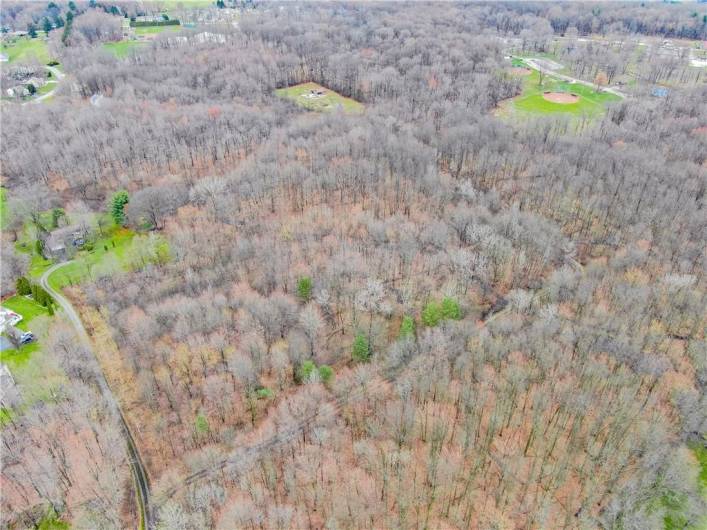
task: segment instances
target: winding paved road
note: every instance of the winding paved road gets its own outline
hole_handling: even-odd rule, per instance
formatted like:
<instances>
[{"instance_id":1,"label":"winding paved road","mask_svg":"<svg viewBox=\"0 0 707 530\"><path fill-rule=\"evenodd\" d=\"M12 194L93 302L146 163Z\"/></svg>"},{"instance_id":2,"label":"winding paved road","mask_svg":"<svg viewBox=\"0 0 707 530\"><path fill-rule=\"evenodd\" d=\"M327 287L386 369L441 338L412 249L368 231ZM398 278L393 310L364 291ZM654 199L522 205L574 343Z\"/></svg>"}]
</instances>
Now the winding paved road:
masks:
<instances>
[{"instance_id":1,"label":"winding paved road","mask_svg":"<svg viewBox=\"0 0 707 530\"><path fill-rule=\"evenodd\" d=\"M102 394L109 405L120 419L123 433L126 443L130 466L134 481L140 519L137 526L138 530L152 530L153 522L149 499L150 491L148 476L134 440L118 402L113 394L97 359L87 332L77 313L71 304L62 294L51 287L48 281L49 276L55 271L72 262L63 262L55 265L45 271L40 280L41 286L50 293L76 330L78 336L84 346L92 353L92 357L95 362L94 372Z\"/></svg>"},{"instance_id":2,"label":"winding paved road","mask_svg":"<svg viewBox=\"0 0 707 530\"><path fill-rule=\"evenodd\" d=\"M56 86L49 92L45 94L26 102L22 103L23 106L29 104L35 104L40 102L51 97L56 93L59 83L59 81L65 77L65 74L55 67L51 66L46 66L46 69L50 71L54 77L53 82Z\"/></svg>"}]
</instances>

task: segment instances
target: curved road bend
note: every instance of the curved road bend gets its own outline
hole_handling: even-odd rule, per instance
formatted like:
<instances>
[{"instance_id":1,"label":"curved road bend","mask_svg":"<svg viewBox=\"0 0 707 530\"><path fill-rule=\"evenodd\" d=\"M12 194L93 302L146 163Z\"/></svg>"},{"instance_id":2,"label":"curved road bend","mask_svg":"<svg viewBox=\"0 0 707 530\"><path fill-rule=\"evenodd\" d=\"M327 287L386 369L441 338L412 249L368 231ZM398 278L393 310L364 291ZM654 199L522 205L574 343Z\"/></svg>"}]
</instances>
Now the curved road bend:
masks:
<instances>
[{"instance_id":1,"label":"curved road bend","mask_svg":"<svg viewBox=\"0 0 707 530\"><path fill-rule=\"evenodd\" d=\"M95 368L96 378L102 394L106 401L120 419L123 433L126 443L130 466L135 486L140 520L138 524L138 530L152 530L153 523L149 500L150 489L148 477L143 463L132 435L119 404L109 386L95 354L87 332L77 313L70 303L62 294L51 287L48 282L50 274L71 262L64 262L52 266L41 276L40 284L55 300L62 309L75 329L82 343L92 354L96 364Z\"/></svg>"},{"instance_id":2,"label":"curved road bend","mask_svg":"<svg viewBox=\"0 0 707 530\"><path fill-rule=\"evenodd\" d=\"M56 91L57 91L60 80L64 78L65 74L58 69L52 66L45 66L46 69L51 72L54 77L52 81L51 81L55 86L51 91L45 94L25 102L20 105L24 106L30 104L34 104L38 103L55 95Z\"/></svg>"}]
</instances>

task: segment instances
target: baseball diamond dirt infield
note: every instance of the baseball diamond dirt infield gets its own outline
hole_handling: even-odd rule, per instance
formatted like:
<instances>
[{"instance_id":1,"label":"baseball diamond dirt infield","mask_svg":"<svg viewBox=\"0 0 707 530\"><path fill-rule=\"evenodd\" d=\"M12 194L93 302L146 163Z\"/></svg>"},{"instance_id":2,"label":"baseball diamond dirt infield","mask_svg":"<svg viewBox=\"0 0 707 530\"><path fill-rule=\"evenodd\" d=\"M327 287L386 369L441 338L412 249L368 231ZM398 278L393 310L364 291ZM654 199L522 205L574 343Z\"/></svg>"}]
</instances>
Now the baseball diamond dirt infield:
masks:
<instances>
[{"instance_id":1,"label":"baseball diamond dirt infield","mask_svg":"<svg viewBox=\"0 0 707 530\"><path fill-rule=\"evenodd\" d=\"M564 104L571 104L579 102L579 96L573 93L561 92L557 92L545 91L543 94L543 98L548 101L555 103Z\"/></svg>"}]
</instances>

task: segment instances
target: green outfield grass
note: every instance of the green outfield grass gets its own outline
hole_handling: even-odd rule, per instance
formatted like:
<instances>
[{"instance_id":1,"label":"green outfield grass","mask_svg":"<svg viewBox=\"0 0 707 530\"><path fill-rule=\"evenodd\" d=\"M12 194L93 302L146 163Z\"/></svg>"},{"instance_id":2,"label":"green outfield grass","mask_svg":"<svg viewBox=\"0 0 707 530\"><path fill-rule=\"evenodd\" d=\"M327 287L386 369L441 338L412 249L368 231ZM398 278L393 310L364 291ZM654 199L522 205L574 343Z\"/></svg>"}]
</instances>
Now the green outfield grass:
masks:
<instances>
[{"instance_id":1,"label":"green outfield grass","mask_svg":"<svg viewBox=\"0 0 707 530\"><path fill-rule=\"evenodd\" d=\"M315 83L310 82L276 90L276 95L294 102L298 105L311 110L328 112L340 109L347 113L353 114L362 113L364 109L364 105L350 98L345 97L329 89ZM324 95L314 98L305 97L310 94L312 90L319 90L324 91Z\"/></svg>"},{"instance_id":2,"label":"green outfield grass","mask_svg":"<svg viewBox=\"0 0 707 530\"><path fill-rule=\"evenodd\" d=\"M577 83L570 83L558 80L546 75L543 79L543 84L539 84L540 77L538 71L533 71L533 73L523 78L523 89L521 95L504 103L501 109L501 115L565 114L580 116L596 116L605 111L606 104L621 100L618 96L604 92L598 92L594 89ZM556 103L546 100L543 96L544 91L557 92L567 92L580 96L577 102L568 104Z\"/></svg>"},{"instance_id":3,"label":"green outfield grass","mask_svg":"<svg viewBox=\"0 0 707 530\"><path fill-rule=\"evenodd\" d=\"M37 37L33 39L26 37L17 37L0 46L0 52L8 57L8 62L11 63L19 61L27 61L34 57L42 64L46 64L50 61L50 57L47 42L41 37Z\"/></svg>"}]
</instances>

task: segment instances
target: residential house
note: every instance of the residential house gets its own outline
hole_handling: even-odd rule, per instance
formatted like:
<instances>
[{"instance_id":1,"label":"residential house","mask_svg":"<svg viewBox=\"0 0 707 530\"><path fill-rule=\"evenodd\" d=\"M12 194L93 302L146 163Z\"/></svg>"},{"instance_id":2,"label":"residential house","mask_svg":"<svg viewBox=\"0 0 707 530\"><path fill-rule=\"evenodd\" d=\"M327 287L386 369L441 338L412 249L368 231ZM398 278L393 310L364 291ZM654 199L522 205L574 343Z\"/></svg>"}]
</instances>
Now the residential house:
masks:
<instances>
[{"instance_id":1,"label":"residential house","mask_svg":"<svg viewBox=\"0 0 707 530\"><path fill-rule=\"evenodd\" d=\"M0 307L0 333L4 332L8 327L13 326L20 322L23 318L22 316L6 308Z\"/></svg>"},{"instance_id":2,"label":"residential house","mask_svg":"<svg viewBox=\"0 0 707 530\"><path fill-rule=\"evenodd\" d=\"M21 97L28 96L30 93L28 88L24 85L17 85L17 86L6 89L6 94L10 97Z\"/></svg>"},{"instance_id":3,"label":"residential house","mask_svg":"<svg viewBox=\"0 0 707 530\"><path fill-rule=\"evenodd\" d=\"M77 248L82 246L86 242L87 232L85 225L71 225L66 227L58 228L50 233L44 242L44 249L43 253L45 258L60 261L70 259L74 255Z\"/></svg>"}]
</instances>

